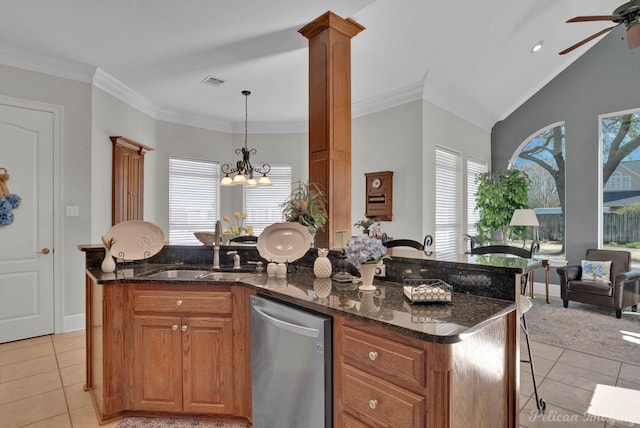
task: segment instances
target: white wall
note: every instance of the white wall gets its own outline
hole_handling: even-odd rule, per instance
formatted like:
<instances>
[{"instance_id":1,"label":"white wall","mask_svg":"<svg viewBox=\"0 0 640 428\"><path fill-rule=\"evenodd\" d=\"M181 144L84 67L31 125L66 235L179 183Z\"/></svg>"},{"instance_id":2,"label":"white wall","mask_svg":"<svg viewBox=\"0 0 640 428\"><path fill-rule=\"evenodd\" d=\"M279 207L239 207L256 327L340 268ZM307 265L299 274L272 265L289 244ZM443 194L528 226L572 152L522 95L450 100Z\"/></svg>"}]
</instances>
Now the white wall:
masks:
<instances>
[{"instance_id":1,"label":"white wall","mask_svg":"<svg viewBox=\"0 0 640 428\"><path fill-rule=\"evenodd\" d=\"M92 96L92 132L91 173L92 177L91 196L92 213L91 218L91 239L84 243L100 243L100 237L106 233L111 227L112 168L112 143L109 136L123 136L134 140L146 146L153 148L157 147L156 128L156 123L154 119L98 88L93 87ZM158 156L155 149L145 154L144 171L144 220L155 222L156 213L153 208L155 204L156 186L155 176Z\"/></svg>"},{"instance_id":2,"label":"white wall","mask_svg":"<svg viewBox=\"0 0 640 428\"><path fill-rule=\"evenodd\" d=\"M412 239L421 241L424 234L422 227L422 187L421 172L422 144L421 101L415 101L354 119L352 125L352 225L365 217L365 173L388 170L393 171L393 221L381 222L382 230L392 237ZM352 235L362 234L360 228L352 227Z\"/></svg>"},{"instance_id":3,"label":"white wall","mask_svg":"<svg viewBox=\"0 0 640 428\"><path fill-rule=\"evenodd\" d=\"M61 315L68 316L84 312L84 254L77 250L77 245L90 242L91 184L91 106L90 102L91 90L90 84L11 67L0 65L0 94L23 99L63 106L62 143L62 168L59 172L62 190L60 197L60 212L56 213L62 220L61 248L54 248L57 262L61 259L62 267L61 284L57 284L56 293L63 293ZM80 206L80 217L67 217L64 212L67 205ZM63 327L60 319L56 319L56 330L61 331Z\"/></svg>"}]
</instances>

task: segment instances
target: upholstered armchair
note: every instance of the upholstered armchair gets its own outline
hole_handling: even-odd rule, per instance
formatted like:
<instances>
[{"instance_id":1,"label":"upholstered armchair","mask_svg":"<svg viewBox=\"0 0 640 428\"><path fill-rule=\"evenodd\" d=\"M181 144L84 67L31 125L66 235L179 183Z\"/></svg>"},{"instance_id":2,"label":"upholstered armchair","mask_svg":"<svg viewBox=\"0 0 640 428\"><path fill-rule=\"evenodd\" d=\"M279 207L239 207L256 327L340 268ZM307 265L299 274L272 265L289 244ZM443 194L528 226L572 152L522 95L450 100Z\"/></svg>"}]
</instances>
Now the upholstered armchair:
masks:
<instances>
[{"instance_id":1,"label":"upholstered armchair","mask_svg":"<svg viewBox=\"0 0 640 428\"><path fill-rule=\"evenodd\" d=\"M621 318L622 309L630 307L635 311L637 305L640 301L640 271L630 271L631 254L627 251L621 251L590 249L586 251L585 260L595 262L605 262L605 264L596 264L594 269L593 263L561 267L557 269L560 279L561 298L566 309L569 301L574 301L614 309L617 318ZM599 275L603 272L606 274L608 269L609 275ZM610 268L606 262L611 262ZM583 265L587 271L583 272Z\"/></svg>"}]
</instances>

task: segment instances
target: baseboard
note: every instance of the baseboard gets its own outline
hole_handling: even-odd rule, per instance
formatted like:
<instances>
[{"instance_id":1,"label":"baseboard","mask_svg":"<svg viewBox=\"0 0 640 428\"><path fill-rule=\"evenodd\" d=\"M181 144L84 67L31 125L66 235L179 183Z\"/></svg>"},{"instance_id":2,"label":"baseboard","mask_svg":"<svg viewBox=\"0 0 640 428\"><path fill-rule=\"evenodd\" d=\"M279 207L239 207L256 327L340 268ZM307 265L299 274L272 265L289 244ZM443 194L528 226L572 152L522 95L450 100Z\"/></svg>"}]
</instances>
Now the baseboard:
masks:
<instances>
[{"instance_id":1,"label":"baseboard","mask_svg":"<svg viewBox=\"0 0 640 428\"><path fill-rule=\"evenodd\" d=\"M85 313L80 313L82 314L77 314L73 315L65 316L63 322L63 333L75 331L82 330L86 329L85 317Z\"/></svg>"}]
</instances>

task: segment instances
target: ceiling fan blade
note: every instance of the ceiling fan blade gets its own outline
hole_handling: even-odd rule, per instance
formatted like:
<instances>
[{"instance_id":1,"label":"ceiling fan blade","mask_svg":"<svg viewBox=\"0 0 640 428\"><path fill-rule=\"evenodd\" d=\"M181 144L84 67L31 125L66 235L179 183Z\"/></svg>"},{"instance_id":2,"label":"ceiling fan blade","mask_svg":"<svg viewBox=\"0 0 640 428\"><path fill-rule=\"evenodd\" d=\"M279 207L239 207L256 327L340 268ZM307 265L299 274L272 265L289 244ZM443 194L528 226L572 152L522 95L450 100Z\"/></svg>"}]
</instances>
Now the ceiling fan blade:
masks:
<instances>
[{"instance_id":1,"label":"ceiling fan blade","mask_svg":"<svg viewBox=\"0 0 640 428\"><path fill-rule=\"evenodd\" d=\"M612 30L612 29L617 27L617 25L605 29L598 32L575 44L564 50L558 53L561 55L563 55L570 52L579 47L600 36Z\"/></svg>"},{"instance_id":2,"label":"ceiling fan blade","mask_svg":"<svg viewBox=\"0 0 640 428\"><path fill-rule=\"evenodd\" d=\"M596 15L594 16L578 16L570 19L566 21L567 23L578 22L599 21L610 21L614 19L616 17L613 15Z\"/></svg>"}]
</instances>

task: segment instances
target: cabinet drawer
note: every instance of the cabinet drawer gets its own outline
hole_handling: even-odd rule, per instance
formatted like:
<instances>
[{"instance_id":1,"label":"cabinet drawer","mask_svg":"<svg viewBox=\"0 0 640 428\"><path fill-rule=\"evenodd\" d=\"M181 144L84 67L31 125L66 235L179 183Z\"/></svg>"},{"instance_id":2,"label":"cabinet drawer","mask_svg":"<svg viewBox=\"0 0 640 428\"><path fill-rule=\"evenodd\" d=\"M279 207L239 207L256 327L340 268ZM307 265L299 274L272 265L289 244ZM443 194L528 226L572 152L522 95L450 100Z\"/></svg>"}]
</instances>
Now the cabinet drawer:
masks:
<instances>
[{"instance_id":1,"label":"cabinet drawer","mask_svg":"<svg viewBox=\"0 0 640 428\"><path fill-rule=\"evenodd\" d=\"M232 310L232 298L231 293L227 292L197 291L174 291L152 290L136 290L134 293L134 310L137 312L174 312L181 313L185 312L194 313L225 314L231 314Z\"/></svg>"},{"instance_id":2,"label":"cabinet drawer","mask_svg":"<svg viewBox=\"0 0 640 428\"><path fill-rule=\"evenodd\" d=\"M379 427L408 428L424 426L425 413L425 402L424 398L408 391L349 366L343 364L342 377L343 392L342 399L344 411L352 415L357 419L368 425ZM345 424L352 421L345 420ZM346 425L357 427L359 425Z\"/></svg>"},{"instance_id":3,"label":"cabinet drawer","mask_svg":"<svg viewBox=\"0 0 640 428\"><path fill-rule=\"evenodd\" d=\"M369 373L405 387L411 387L418 390L425 387L425 351L420 349L344 326L343 331L341 349L345 362Z\"/></svg>"},{"instance_id":4,"label":"cabinet drawer","mask_svg":"<svg viewBox=\"0 0 640 428\"><path fill-rule=\"evenodd\" d=\"M369 428L365 424L359 421L358 421L346 413L343 412L341 415L341 419L342 419L340 427L343 428Z\"/></svg>"}]
</instances>

